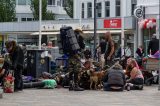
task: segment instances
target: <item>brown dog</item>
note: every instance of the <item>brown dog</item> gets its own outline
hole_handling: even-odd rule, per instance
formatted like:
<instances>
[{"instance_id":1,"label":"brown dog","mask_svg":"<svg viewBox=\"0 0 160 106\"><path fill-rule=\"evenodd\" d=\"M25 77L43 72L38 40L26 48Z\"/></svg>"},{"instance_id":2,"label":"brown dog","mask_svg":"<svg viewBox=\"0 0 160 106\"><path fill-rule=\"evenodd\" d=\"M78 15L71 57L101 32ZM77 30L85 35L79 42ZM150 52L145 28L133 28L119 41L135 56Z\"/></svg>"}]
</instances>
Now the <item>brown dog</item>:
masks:
<instances>
[{"instance_id":1,"label":"brown dog","mask_svg":"<svg viewBox=\"0 0 160 106\"><path fill-rule=\"evenodd\" d=\"M101 71L97 72L93 71L90 71L90 88L91 90L94 82L94 89L98 90L97 89L99 85L100 86L99 89L103 88L102 87L102 80L106 72L107 71Z\"/></svg>"}]
</instances>

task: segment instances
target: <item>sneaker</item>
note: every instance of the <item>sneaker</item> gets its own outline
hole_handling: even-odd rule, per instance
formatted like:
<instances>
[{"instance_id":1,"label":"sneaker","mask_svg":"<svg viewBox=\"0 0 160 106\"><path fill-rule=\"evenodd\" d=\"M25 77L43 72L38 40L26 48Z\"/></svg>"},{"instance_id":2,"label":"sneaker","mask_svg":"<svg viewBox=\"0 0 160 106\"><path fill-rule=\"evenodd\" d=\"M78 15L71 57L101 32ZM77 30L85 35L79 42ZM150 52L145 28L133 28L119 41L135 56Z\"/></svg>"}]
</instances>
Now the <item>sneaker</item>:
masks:
<instances>
[{"instance_id":1,"label":"sneaker","mask_svg":"<svg viewBox=\"0 0 160 106\"><path fill-rule=\"evenodd\" d=\"M139 85L139 90L143 90L143 85Z\"/></svg>"}]
</instances>

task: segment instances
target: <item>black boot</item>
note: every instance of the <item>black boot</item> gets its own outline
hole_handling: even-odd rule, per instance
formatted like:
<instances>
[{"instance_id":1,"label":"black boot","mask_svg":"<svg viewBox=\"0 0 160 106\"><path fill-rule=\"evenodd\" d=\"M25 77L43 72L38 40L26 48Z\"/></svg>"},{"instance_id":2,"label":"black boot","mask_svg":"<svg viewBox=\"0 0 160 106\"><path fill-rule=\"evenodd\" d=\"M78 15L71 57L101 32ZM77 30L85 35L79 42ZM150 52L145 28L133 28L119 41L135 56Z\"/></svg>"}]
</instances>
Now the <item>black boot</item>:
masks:
<instances>
[{"instance_id":1,"label":"black boot","mask_svg":"<svg viewBox=\"0 0 160 106\"><path fill-rule=\"evenodd\" d=\"M74 91L84 91L84 89L78 86L80 85L76 84L75 85L74 89L73 87Z\"/></svg>"},{"instance_id":2,"label":"black boot","mask_svg":"<svg viewBox=\"0 0 160 106\"><path fill-rule=\"evenodd\" d=\"M69 91L72 91L74 87L74 82L71 80L69 84Z\"/></svg>"}]
</instances>

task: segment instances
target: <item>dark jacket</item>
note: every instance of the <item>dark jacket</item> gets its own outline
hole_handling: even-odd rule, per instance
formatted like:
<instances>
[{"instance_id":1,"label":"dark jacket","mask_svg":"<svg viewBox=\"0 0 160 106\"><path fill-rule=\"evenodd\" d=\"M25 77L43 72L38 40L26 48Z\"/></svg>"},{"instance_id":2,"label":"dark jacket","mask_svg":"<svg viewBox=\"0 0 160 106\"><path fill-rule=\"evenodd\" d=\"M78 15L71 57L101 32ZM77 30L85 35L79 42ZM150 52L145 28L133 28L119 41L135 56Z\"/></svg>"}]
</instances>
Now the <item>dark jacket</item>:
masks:
<instances>
[{"instance_id":1,"label":"dark jacket","mask_svg":"<svg viewBox=\"0 0 160 106\"><path fill-rule=\"evenodd\" d=\"M150 49L151 51L151 55L154 55L159 49L159 40L155 38L154 38L149 42L148 49L148 54L150 54Z\"/></svg>"},{"instance_id":2,"label":"dark jacket","mask_svg":"<svg viewBox=\"0 0 160 106\"><path fill-rule=\"evenodd\" d=\"M123 87L124 86L126 82L125 78L125 74L124 74L123 70L116 69L113 69L109 70L104 78L104 83L107 83L111 86Z\"/></svg>"},{"instance_id":3,"label":"dark jacket","mask_svg":"<svg viewBox=\"0 0 160 106\"><path fill-rule=\"evenodd\" d=\"M139 47L136 51L137 55L142 58L143 56L144 51L143 50L141 51Z\"/></svg>"},{"instance_id":4,"label":"dark jacket","mask_svg":"<svg viewBox=\"0 0 160 106\"><path fill-rule=\"evenodd\" d=\"M14 69L20 67L18 68L23 68L24 60L24 54L22 48L18 46L16 46L12 52L11 54L10 52L10 56L12 63L12 67L13 65Z\"/></svg>"},{"instance_id":5,"label":"dark jacket","mask_svg":"<svg viewBox=\"0 0 160 106\"><path fill-rule=\"evenodd\" d=\"M89 50L85 50L84 53L85 58L89 59L90 57L91 59L91 51Z\"/></svg>"}]
</instances>

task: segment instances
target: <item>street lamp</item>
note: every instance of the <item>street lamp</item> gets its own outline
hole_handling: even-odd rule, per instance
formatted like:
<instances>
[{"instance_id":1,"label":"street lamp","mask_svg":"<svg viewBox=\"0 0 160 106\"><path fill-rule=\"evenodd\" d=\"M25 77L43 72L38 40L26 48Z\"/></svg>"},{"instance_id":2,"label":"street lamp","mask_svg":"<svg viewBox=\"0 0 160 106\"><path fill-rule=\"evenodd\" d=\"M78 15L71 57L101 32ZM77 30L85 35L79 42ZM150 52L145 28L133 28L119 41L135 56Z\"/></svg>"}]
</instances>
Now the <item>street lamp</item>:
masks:
<instances>
[{"instance_id":1,"label":"street lamp","mask_svg":"<svg viewBox=\"0 0 160 106\"><path fill-rule=\"evenodd\" d=\"M96 13L97 3L96 5L97 0L94 0L94 58L96 61L96 43L97 37L96 33L97 27L97 21L96 23L97 20L97 16L96 18L97 13L96 15L97 11Z\"/></svg>"},{"instance_id":2,"label":"street lamp","mask_svg":"<svg viewBox=\"0 0 160 106\"><path fill-rule=\"evenodd\" d=\"M39 44L38 49L41 50L41 40L42 36L41 31L41 27L42 15L42 0L39 0Z\"/></svg>"}]
</instances>

